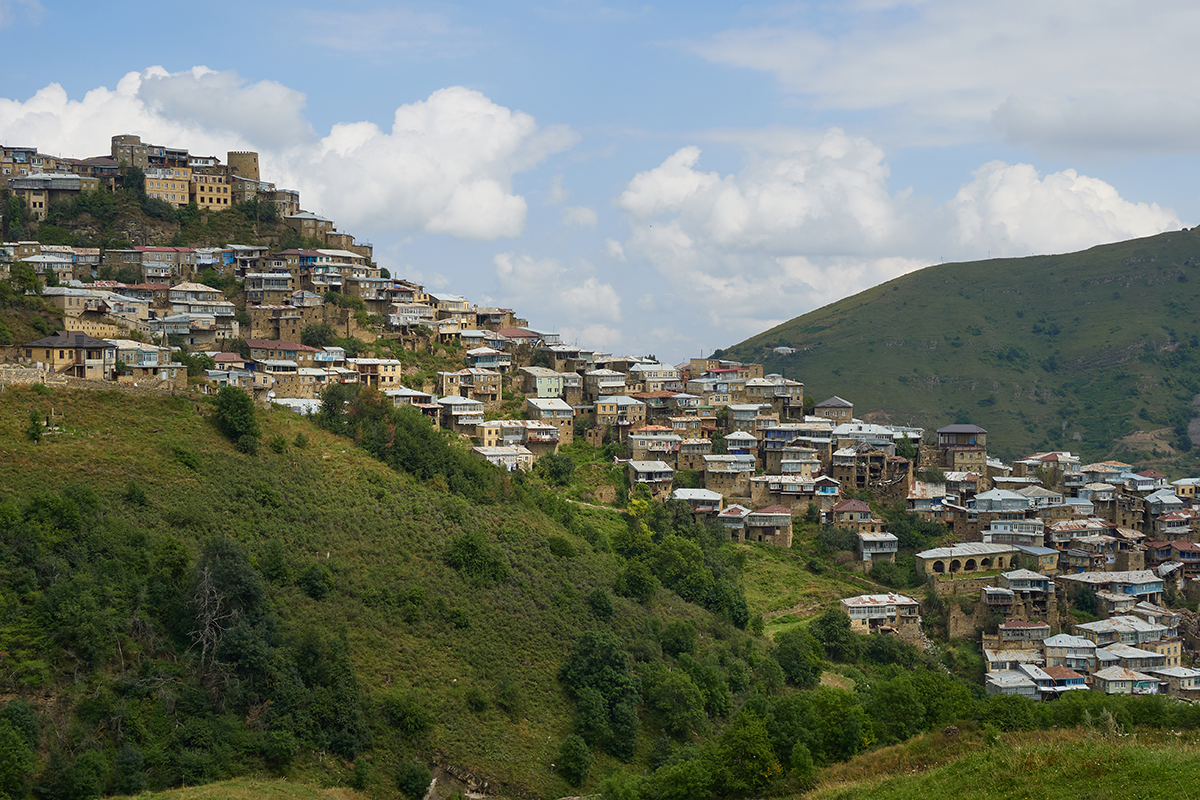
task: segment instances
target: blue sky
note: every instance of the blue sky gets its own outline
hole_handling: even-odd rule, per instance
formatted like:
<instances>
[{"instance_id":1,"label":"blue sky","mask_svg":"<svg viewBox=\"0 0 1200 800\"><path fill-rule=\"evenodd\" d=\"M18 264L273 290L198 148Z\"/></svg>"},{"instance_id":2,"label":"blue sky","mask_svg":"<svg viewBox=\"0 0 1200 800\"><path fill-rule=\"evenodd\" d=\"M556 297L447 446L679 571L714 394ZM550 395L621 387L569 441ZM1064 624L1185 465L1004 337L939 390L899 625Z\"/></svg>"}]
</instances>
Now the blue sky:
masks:
<instances>
[{"instance_id":1,"label":"blue sky","mask_svg":"<svg viewBox=\"0 0 1200 800\"><path fill-rule=\"evenodd\" d=\"M302 204L376 247L377 261L393 273L488 304L510 305L537 326L596 349L679 359L729 345L779 322L922 266L945 261L1066 251L1195 224L1200 72L1191 40L1200 12L1187 3L977 2L870 0L729 6L715 3L402 3L212 2L201 5L0 0L0 141L73 157L107 152L111 134L139 133L147 140L220 156L232 149L258 149L265 178L301 191Z\"/></svg>"}]
</instances>

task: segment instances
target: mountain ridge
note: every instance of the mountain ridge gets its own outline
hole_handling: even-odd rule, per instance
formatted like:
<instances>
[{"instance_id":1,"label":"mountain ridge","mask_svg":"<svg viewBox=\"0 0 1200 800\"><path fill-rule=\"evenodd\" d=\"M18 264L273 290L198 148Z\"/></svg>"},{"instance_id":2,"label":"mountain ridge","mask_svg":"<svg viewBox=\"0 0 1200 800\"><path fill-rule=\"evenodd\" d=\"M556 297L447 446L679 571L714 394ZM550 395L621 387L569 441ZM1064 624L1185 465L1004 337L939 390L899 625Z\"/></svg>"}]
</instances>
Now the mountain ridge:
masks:
<instances>
[{"instance_id":1,"label":"mountain ridge","mask_svg":"<svg viewBox=\"0 0 1200 800\"><path fill-rule=\"evenodd\" d=\"M766 369L806 383L806 392L821 399L834 393L854 401L859 416L934 428L953 421L971 421L988 429L999 453L1010 459L1038 449L1077 449L1088 459L1125 454L1168 467L1188 468L1196 463L1188 430L1200 385L1190 373L1200 361L1200 284L1200 233L1192 229L1090 248L1076 253L932 265L785 322L718 353L721 357L762 362ZM1149 447L1137 442L1153 433ZM796 349L795 353L775 352L777 347Z\"/></svg>"}]
</instances>

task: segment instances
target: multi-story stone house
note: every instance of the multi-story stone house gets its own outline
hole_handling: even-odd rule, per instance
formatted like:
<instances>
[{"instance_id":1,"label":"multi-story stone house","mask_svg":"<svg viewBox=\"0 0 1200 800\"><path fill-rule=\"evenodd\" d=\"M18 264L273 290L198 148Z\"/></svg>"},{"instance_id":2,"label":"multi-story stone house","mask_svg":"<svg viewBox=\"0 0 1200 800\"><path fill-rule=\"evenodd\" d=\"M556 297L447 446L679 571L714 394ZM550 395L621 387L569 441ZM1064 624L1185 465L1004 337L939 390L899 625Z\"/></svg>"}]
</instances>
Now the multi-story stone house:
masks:
<instances>
[{"instance_id":1,"label":"multi-story stone house","mask_svg":"<svg viewBox=\"0 0 1200 800\"><path fill-rule=\"evenodd\" d=\"M27 364L40 363L53 372L75 377L96 380L111 380L117 360L115 347L109 342L76 332L60 331L53 335L29 342L20 346L21 362Z\"/></svg>"},{"instance_id":2,"label":"multi-story stone house","mask_svg":"<svg viewBox=\"0 0 1200 800\"><path fill-rule=\"evenodd\" d=\"M814 405L814 416L831 420L834 424L838 425L851 422L853 418L853 404L837 396L832 397Z\"/></svg>"},{"instance_id":3,"label":"multi-story stone house","mask_svg":"<svg viewBox=\"0 0 1200 800\"><path fill-rule=\"evenodd\" d=\"M525 411L529 419L542 421L551 424L558 429L561 443L565 445L573 443L574 435L574 409L570 404L560 398L528 398L526 402Z\"/></svg>"},{"instance_id":4,"label":"multi-story stone house","mask_svg":"<svg viewBox=\"0 0 1200 800\"><path fill-rule=\"evenodd\" d=\"M727 455L704 455L704 488L720 492L727 497L747 497L751 495L750 482L755 470L755 460L753 456L743 455Z\"/></svg>"},{"instance_id":5,"label":"multi-story stone house","mask_svg":"<svg viewBox=\"0 0 1200 800\"><path fill-rule=\"evenodd\" d=\"M953 424L937 430L938 442L937 449L943 466L947 469L958 471L971 471L983 474L987 469L986 430L974 424Z\"/></svg>"}]
</instances>

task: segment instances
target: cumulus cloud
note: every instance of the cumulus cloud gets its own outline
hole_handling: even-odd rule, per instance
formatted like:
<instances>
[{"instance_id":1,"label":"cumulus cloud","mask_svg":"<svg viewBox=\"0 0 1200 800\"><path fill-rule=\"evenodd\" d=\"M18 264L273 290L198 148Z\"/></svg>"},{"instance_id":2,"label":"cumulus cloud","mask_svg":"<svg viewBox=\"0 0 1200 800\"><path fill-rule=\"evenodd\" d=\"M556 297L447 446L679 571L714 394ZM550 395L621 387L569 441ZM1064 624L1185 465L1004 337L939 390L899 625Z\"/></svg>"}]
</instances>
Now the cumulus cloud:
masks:
<instances>
[{"instance_id":1,"label":"cumulus cloud","mask_svg":"<svg viewBox=\"0 0 1200 800\"><path fill-rule=\"evenodd\" d=\"M302 205L332 217L345 229L414 230L480 240L517 236L524 229L527 201L512 190L513 175L533 168L549 156L574 144L577 135L564 126L539 126L532 116L503 107L478 92L459 87L437 90L429 98L398 107L389 131L367 121L335 124L326 136L318 135L304 117L305 95L273 81L248 82L233 72L218 72L202 67L174 74L156 67L125 75L113 90L102 87L88 92L82 100L71 100L59 84L50 84L25 101L0 99L0 140L34 142L45 152L82 157L109 152L109 136L118 133L139 134L145 141L189 148L192 152L223 156L226 150L251 149L259 151L263 177L285 187L301 190Z\"/></svg>"},{"instance_id":2,"label":"cumulus cloud","mask_svg":"<svg viewBox=\"0 0 1200 800\"><path fill-rule=\"evenodd\" d=\"M1133 203L1121 198L1115 188L1103 181L1081 175L1071 169L1041 177L1033 166L992 161L981 166L945 207L954 220L956 237L960 244L977 254L985 248L995 255L1022 255L1034 252L1064 252L1098 244L1145 236L1181 227L1181 222L1174 212L1157 204Z\"/></svg>"},{"instance_id":3,"label":"cumulus cloud","mask_svg":"<svg viewBox=\"0 0 1200 800\"><path fill-rule=\"evenodd\" d=\"M756 333L777 323L935 262L949 248L956 259L1066 251L1181 227L1172 210L1126 200L1109 183L1068 170L1041 177L1031 165L990 162L979 168L951 201L918 215L907 192L889 193L883 152L870 142L831 128L822 134L798 134L786 143L775 135L773 149L763 150L767 138L758 137L741 171L726 175L701 169L702 155L697 147L680 148L656 167L634 175L616 201L633 229L629 239L610 250L650 264L670 287L676 307L688 308L688 317L675 316L676 324L702 340L719 330L714 346Z\"/></svg>"},{"instance_id":4,"label":"cumulus cloud","mask_svg":"<svg viewBox=\"0 0 1200 800\"><path fill-rule=\"evenodd\" d=\"M1153 123L1136 128L1123 123L1147 103L1143 94L1167 83L1186 109L1200 84L1192 63L1191 33L1200 25L1200 7L1186 0L1163 0L1150 15L1137 4L1097 4L1079 0L987 0L966 4L948 0L913 0L909 2L854 2L823 6L820 24L815 24L809 4L771 7L760 24L730 30L683 46L714 63L761 70L774 75L784 90L804 99L817 109L876 110L885 117L893 134L916 142L942 136L960 140L977 137L1000 107L1013 97L1035 97L1054 108L1068 108L1076 102L1101 116L1101 128L1080 125L1069 128L1071 142L1083 144L1112 137L1109 125L1120 131L1123 146L1139 150L1196 145L1171 136L1167 142ZM1036 114L1022 124L1020 112L1033 111L1019 102L999 121L1030 136L1038 133ZM1180 119L1180 115L1155 99L1157 119ZM1057 128L1046 133L1061 135L1067 129ZM1066 114L1068 123L1078 111Z\"/></svg>"},{"instance_id":5,"label":"cumulus cloud","mask_svg":"<svg viewBox=\"0 0 1200 800\"><path fill-rule=\"evenodd\" d=\"M554 326L566 336L568 331L594 346L608 346L620 338L621 332L617 326L622 316L622 298L614 286L596 276L594 266L583 259L571 268L555 258L536 258L528 254L505 252L495 255L493 262L501 296L497 301L515 308L538 310L538 324ZM602 341L583 335L588 330L594 332L605 331Z\"/></svg>"},{"instance_id":6,"label":"cumulus cloud","mask_svg":"<svg viewBox=\"0 0 1200 800\"><path fill-rule=\"evenodd\" d=\"M568 225L576 225L583 227L594 229L596 227L598 220L597 212L592 208L587 206L575 206L564 208L563 219L563 224Z\"/></svg>"}]
</instances>

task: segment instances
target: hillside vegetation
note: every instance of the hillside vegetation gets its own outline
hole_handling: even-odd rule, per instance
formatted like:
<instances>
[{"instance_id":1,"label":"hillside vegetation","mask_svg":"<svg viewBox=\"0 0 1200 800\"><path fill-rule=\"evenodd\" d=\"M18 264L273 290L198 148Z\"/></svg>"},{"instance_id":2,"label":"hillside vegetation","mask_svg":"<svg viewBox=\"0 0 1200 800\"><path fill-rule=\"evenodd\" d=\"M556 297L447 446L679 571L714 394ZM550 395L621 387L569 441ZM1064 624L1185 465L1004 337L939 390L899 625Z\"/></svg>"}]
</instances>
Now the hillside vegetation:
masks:
<instances>
[{"instance_id":1,"label":"hillside vegetation","mask_svg":"<svg viewBox=\"0 0 1200 800\"><path fill-rule=\"evenodd\" d=\"M856 415L870 414L867 419L935 428L957 421L970 421L989 430L989 449L1008 459L1044 449L1070 449L1090 460L1110 456L1181 469L1195 468L1200 432L1196 402L1200 389L1200 231L1191 230L1102 246L1077 253L930 266L786 322L717 354L723 357L764 363L766 369L806 383L805 391L819 401L836 394L855 402ZM777 355L771 348L795 347L795 354Z\"/></svg>"},{"instance_id":2,"label":"hillside vegetation","mask_svg":"<svg viewBox=\"0 0 1200 800\"><path fill-rule=\"evenodd\" d=\"M245 418L234 405L222 437L207 400L35 387L0 391L0 600L6 610L0 628L0 686L11 699L0 715L0 791L65 800L215 781L238 775L285 775L305 783L362 787L367 794L392 797L405 776L434 765L471 772L508 796L560 796L630 762L645 767L654 754L718 736L756 686L787 693L770 644L746 630L752 616L741 586L742 552L674 507L633 498L627 515L571 504L520 475L510 476L473 457L413 413L386 408L374 392L330 400L317 424L280 408Z\"/></svg>"}]
</instances>

